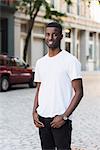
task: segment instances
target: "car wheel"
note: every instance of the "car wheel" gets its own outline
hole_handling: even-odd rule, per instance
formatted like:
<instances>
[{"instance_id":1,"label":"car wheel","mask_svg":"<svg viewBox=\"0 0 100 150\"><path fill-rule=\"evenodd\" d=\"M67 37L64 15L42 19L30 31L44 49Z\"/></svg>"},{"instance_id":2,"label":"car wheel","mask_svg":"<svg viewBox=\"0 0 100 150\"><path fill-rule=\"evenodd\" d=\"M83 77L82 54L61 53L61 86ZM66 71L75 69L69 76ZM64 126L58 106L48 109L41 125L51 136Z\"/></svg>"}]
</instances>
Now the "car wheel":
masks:
<instances>
[{"instance_id":1,"label":"car wheel","mask_svg":"<svg viewBox=\"0 0 100 150\"><path fill-rule=\"evenodd\" d=\"M8 90L10 86L9 79L7 76L3 76L0 81L0 90L3 91L7 91Z\"/></svg>"},{"instance_id":2,"label":"car wheel","mask_svg":"<svg viewBox=\"0 0 100 150\"><path fill-rule=\"evenodd\" d=\"M32 78L29 83L29 87L32 88L36 88L37 85L33 80Z\"/></svg>"}]
</instances>

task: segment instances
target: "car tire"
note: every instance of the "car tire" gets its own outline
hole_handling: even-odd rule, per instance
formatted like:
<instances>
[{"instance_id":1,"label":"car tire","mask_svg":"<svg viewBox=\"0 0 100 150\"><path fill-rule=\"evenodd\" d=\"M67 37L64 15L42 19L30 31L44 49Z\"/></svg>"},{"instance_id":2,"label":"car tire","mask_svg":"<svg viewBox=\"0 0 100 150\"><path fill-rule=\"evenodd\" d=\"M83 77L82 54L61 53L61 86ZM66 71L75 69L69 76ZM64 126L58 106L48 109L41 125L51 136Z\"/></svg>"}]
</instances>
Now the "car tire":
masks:
<instances>
[{"instance_id":1,"label":"car tire","mask_svg":"<svg viewBox=\"0 0 100 150\"><path fill-rule=\"evenodd\" d=\"M7 91L9 89L10 85L9 78L7 76L3 76L2 78L1 76L0 83L0 91Z\"/></svg>"},{"instance_id":2,"label":"car tire","mask_svg":"<svg viewBox=\"0 0 100 150\"><path fill-rule=\"evenodd\" d=\"M33 79L31 79L29 83L29 87L32 88L36 88L37 84L35 83Z\"/></svg>"}]
</instances>

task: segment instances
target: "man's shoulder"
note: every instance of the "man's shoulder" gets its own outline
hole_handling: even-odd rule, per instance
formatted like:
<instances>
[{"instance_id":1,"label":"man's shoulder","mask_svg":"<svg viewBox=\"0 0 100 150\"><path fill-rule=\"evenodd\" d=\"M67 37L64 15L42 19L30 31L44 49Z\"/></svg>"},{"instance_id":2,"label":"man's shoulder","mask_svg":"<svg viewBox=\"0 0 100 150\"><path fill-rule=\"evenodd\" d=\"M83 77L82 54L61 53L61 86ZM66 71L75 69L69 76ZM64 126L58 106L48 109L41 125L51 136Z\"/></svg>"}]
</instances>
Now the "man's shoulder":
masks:
<instances>
[{"instance_id":1,"label":"man's shoulder","mask_svg":"<svg viewBox=\"0 0 100 150\"><path fill-rule=\"evenodd\" d=\"M63 50L65 58L66 56L67 58L68 59L75 59L75 56L69 52L65 50Z\"/></svg>"},{"instance_id":2,"label":"man's shoulder","mask_svg":"<svg viewBox=\"0 0 100 150\"><path fill-rule=\"evenodd\" d=\"M45 61L46 57L46 55L38 59L36 63L40 64L41 63Z\"/></svg>"},{"instance_id":3,"label":"man's shoulder","mask_svg":"<svg viewBox=\"0 0 100 150\"><path fill-rule=\"evenodd\" d=\"M79 62L78 58L72 54L68 52L65 50L64 50L66 61L74 63L72 62Z\"/></svg>"}]
</instances>

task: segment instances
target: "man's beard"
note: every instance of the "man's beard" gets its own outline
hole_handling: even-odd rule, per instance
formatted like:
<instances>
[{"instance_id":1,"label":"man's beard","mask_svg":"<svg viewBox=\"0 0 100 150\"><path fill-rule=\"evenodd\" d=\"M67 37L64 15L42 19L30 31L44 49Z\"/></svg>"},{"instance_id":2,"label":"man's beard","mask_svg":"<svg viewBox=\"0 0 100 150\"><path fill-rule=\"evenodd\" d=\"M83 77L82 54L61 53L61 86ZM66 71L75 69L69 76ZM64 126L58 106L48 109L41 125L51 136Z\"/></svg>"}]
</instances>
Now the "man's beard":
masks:
<instances>
[{"instance_id":1,"label":"man's beard","mask_svg":"<svg viewBox=\"0 0 100 150\"><path fill-rule=\"evenodd\" d=\"M49 44L48 41L46 44L49 48L54 49L61 47L60 46L60 44L58 43Z\"/></svg>"}]
</instances>

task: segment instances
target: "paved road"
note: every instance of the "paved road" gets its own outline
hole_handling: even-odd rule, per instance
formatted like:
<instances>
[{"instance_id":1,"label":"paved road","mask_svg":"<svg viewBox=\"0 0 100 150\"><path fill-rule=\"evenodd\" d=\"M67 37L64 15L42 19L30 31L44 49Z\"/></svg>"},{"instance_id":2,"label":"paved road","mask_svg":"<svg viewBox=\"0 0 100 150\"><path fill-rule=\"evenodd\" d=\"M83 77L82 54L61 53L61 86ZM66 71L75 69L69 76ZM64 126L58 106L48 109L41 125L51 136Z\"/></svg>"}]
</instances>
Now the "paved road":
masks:
<instances>
[{"instance_id":1,"label":"paved road","mask_svg":"<svg viewBox=\"0 0 100 150\"><path fill-rule=\"evenodd\" d=\"M29 89L28 87L22 88L14 88L8 92L0 93L0 150L41 150L40 145L40 143L38 135L38 131L34 126L32 120L32 114L31 116L32 110L32 106L34 97L35 89ZM80 150L80 148L86 150L100 150L100 73L92 73L92 75L88 73L83 76L84 86L84 91L85 95L83 99L77 109L74 113L73 125L72 146L72 147L76 147Z\"/></svg>"}]
</instances>

